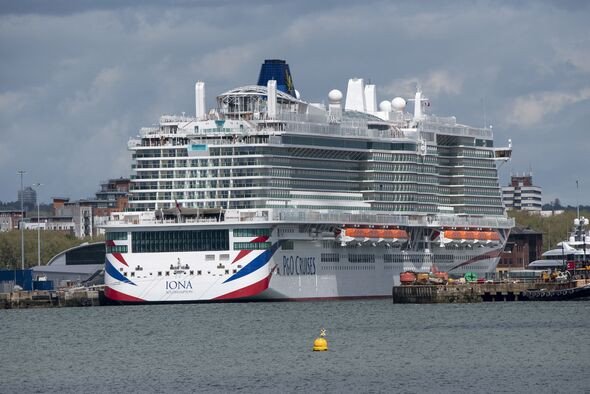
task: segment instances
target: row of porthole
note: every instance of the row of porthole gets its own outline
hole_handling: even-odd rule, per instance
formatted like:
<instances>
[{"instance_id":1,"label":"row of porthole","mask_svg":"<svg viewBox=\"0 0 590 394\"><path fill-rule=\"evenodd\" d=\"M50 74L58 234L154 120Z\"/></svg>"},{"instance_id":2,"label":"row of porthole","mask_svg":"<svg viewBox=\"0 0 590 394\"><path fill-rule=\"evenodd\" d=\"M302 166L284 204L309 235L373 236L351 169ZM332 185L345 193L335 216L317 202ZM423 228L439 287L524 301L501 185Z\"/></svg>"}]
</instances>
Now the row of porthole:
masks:
<instances>
[{"instance_id":1,"label":"row of porthole","mask_svg":"<svg viewBox=\"0 0 590 394\"><path fill-rule=\"evenodd\" d=\"M159 277L162 276L170 276L170 271L158 271L157 273ZM135 272L133 271L129 273L125 271L122 271L124 276L127 277L135 277ZM196 273L197 277L202 275L202 270L197 270ZM238 266L238 269L235 269L231 270L231 274L235 274L241 266ZM226 269L224 273L226 275L230 275L230 270ZM195 275L195 271L191 270L188 275L192 275L191 276ZM150 272L149 275L153 277L154 272ZM207 275L211 275L211 271L207 271ZM186 271L182 271L182 273L186 275ZM147 275L143 276L147 278Z\"/></svg>"},{"instance_id":2,"label":"row of porthole","mask_svg":"<svg viewBox=\"0 0 590 394\"><path fill-rule=\"evenodd\" d=\"M375 266L368 266L364 265L360 266L341 266L337 265L335 266L328 266L322 267L320 268L324 271L349 271L368 270L375 270Z\"/></svg>"}]
</instances>

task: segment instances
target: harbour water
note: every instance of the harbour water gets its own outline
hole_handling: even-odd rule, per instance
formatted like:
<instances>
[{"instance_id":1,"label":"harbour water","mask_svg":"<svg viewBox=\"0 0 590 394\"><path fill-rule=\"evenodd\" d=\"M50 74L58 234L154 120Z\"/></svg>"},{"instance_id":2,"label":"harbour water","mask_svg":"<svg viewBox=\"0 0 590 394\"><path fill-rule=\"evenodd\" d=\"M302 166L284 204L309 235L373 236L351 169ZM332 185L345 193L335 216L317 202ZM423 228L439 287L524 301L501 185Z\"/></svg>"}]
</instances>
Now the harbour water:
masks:
<instances>
[{"instance_id":1,"label":"harbour water","mask_svg":"<svg viewBox=\"0 0 590 394\"><path fill-rule=\"evenodd\" d=\"M590 303L582 301L423 305L393 305L390 299L365 301L159 305L23 310L0 310L3 349L0 353L0 393L43 392L246 392L398 392L413 393L436 392L577 393L590 391L590 333ZM329 352L311 352L313 342L322 327L327 329Z\"/></svg>"}]
</instances>

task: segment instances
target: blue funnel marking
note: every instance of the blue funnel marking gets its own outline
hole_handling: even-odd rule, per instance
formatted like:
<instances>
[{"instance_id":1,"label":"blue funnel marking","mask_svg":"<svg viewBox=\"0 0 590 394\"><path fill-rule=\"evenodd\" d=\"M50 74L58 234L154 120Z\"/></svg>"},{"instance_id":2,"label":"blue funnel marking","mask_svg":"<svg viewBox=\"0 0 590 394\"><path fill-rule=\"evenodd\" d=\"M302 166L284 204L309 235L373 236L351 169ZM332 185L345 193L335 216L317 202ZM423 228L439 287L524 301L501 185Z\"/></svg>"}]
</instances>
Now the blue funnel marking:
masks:
<instances>
[{"instance_id":1,"label":"blue funnel marking","mask_svg":"<svg viewBox=\"0 0 590 394\"><path fill-rule=\"evenodd\" d=\"M277 83L277 89L294 97L296 97L295 90L289 66L285 60L273 59L267 59L261 66L259 77L257 85L266 87L269 80L275 80Z\"/></svg>"}]
</instances>

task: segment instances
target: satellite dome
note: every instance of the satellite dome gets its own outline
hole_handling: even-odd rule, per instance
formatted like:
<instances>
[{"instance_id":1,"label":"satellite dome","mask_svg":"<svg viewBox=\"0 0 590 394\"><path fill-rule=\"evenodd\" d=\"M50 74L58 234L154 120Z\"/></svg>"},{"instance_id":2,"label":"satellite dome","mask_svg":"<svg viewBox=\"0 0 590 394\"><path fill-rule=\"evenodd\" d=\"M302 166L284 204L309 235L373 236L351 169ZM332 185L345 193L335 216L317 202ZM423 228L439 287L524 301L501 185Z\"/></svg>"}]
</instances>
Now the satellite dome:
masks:
<instances>
[{"instance_id":1,"label":"satellite dome","mask_svg":"<svg viewBox=\"0 0 590 394\"><path fill-rule=\"evenodd\" d=\"M385 100L381 102L380 101L379 107L380 111L387 112L391 112L392 108L392 103L386 100Z\"/></svg>"},{"instance_id":2,"label":"satellite dome","mask_svg":"<svg viewBox=\"0 0 590 394\"><path fill-rule=\"evenodd\" d=\"M295 89L295 95L296 99L300 99L300 95L299 91Z\"/></svg>"},{"instance_id":3,"label":"satellite dome","mask_svg":"<svg viewBox=\"0 0 590 394\"><path fill-rule=\"evenodd\" d=\"M396 111L401 111L405 108L406 104L406 100L401 97L395 97L392 101L391 103L393 107Z\"/></svg>"},{"instance_id":4,"label":"satellite dome","mask_svg":"<svg viewBox=\"0 0 590 394\"><path fill-rule=\"evenodd\" d=\"M341 100L343 96L341 91L337 90L338 89L334 89L330 91L328 95L329 100L333 102L337 102Z\"/></svg>"}]
</instances>

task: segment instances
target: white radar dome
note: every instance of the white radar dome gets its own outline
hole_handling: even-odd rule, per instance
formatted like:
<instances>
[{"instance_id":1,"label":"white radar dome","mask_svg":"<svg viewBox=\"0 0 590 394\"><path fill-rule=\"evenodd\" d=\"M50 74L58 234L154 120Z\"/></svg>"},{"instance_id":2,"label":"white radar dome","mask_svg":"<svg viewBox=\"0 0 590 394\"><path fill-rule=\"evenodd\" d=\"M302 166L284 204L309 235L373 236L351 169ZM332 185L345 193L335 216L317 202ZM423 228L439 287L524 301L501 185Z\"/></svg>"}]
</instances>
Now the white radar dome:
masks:
<instances>
[{"instance_id":1,"label":"white radar dome","mask_svg":"<svg viewBox=\"0 0 590 394\"><path fill-rule=\"evenodd\" d=\"M333 102L337 102L341 100L343 96L342 92L336 89L334 89L330 91L328 95L329 100Z\"/></svg>"},{"instance_id":2,"label":"white radar dome","mask_svg":"<svg viewBox=\"0 0 590 394\"><path fill-rule=\"evenodd\" d=\"M380 111L387 112L391 112L392 108L392 105L390 101L385 100L385 101L380 102L379 107Z\"/></svg>"},{"instance_id":3,"label":"white radar dome","mask_svg":"<svg viewBox=\"0 0 590 394\"><path fill-rule=\"evenodd\" d=\"M300 94L298 90L295 90L295 97L298 99L300 99Z\"/></svg>"},{"instance_id":4,"label":"white radar dome","mask_svg":"<svg viewBox=\"0 0 590 394\"><path fill-rule=\"evenodd\" d=\"M405 108L406 104L406 100L401 97L395 97L392 101L391 103L393 107L396 111L401 111Z\"/></svg>"}]
</instances>

